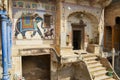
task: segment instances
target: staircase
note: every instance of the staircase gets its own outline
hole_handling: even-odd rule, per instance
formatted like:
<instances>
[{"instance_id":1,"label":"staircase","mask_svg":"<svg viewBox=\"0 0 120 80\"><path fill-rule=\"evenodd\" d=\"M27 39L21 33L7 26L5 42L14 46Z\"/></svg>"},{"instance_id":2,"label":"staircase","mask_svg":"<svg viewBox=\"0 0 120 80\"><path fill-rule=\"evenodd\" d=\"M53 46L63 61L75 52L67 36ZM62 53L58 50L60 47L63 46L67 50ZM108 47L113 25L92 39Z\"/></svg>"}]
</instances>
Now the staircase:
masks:
<instances>
[{"instance_id":1,"label":"staircase","mask_svg":"<svg viewBox=\"0 0 120 80\"><path fill-rule=\"evenodd\" d=\"M94 54L81 54L82 56L83 61L86 63L88 70L92 79L93 80L119 80L117 79L106 75L108 71L107 72L107 68L102 65L104 64L101 63L99 58Z\"/></svg>"}]
</instances>

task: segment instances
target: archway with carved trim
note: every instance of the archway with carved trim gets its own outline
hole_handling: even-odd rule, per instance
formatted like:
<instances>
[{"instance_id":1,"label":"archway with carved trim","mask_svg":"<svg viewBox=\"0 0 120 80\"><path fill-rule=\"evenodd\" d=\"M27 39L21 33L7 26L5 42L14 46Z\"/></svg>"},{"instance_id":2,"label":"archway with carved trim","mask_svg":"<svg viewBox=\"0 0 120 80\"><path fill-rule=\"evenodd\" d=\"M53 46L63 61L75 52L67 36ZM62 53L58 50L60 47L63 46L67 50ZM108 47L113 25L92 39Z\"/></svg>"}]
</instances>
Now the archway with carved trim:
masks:
<instances>
[{"instance_id":1,"label":"archway with carved trim","mask_svg":"<svg viewBox=\"0 0 120 80\"><path fill-rule=\"evenodd\" d=\"M67 18L67 23L66 30L67 30L66 32L69 37L69 38L68 42L69 40L69 45L73 47L74 50L74 35L75 37L74 33L75 27L78 32L78 33L82 33L77 35L77 37L81 40L78 40L82 42L78 43L80 42L76 43L76 45L80 45L81 48L79 49L85 49L86 36L87 36L90 38L87 40L88 44L97 44L99 43L98 39L99 41L99 37L98 34L99 36L98 25L98 21L96 17L90 13L83 12L80 11L74 12L70 14ZM77 28L74 26L77 25Z\"/></svg>"}]
</instances>

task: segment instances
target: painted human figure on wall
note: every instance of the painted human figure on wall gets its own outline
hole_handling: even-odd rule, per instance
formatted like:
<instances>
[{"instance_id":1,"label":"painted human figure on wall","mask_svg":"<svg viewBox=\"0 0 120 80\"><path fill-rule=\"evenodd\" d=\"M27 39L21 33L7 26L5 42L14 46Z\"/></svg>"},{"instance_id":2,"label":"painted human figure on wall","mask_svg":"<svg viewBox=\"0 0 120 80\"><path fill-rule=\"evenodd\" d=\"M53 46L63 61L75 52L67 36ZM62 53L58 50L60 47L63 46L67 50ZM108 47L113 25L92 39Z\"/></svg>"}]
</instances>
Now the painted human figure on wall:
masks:
<instances>
[{"instance_id":1,"label":"painted human figure on wall","mask_svg":"<svg viewBox=\"0 0 120 80\"><path fill-rule=\"evenodd\" d=\"M37 23L43 20L41 19L43 18L38 17L38 15L36 13L33 20L33 25L35 29L33 32L33 35L32 33L31 37L35 36L36 32L38 32L38 33L41 37L42 39L43 37L43 36L39 28ZM42 23L41 24L42 26Z\"/></svg>"}]
</instances>

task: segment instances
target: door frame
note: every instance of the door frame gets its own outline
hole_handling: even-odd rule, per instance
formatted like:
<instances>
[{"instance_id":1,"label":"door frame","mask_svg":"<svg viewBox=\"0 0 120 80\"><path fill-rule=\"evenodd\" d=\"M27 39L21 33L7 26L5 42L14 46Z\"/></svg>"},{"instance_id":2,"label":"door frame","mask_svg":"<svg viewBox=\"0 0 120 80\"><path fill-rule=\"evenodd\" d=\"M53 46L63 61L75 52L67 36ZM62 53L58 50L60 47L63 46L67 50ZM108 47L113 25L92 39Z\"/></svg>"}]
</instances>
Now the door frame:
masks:
<instances>
[{"instance_id":1,"label":"door frame","mask_svg":"<svg viewBox=\"0 0 120 80\"><path fill-rule=\"evenodd\" d=\"M86 26L81 26L83 25L73 23L72 25L71 23L72 27L72 41L71 39L72 43L72 47L73 45L73 31L78 30L82 31L81 32L81 43L80 41L81 45L80 44L81 49L84 49L84 38L85 32L85 28L84 27Z\"/></svg>"}]
</instances>

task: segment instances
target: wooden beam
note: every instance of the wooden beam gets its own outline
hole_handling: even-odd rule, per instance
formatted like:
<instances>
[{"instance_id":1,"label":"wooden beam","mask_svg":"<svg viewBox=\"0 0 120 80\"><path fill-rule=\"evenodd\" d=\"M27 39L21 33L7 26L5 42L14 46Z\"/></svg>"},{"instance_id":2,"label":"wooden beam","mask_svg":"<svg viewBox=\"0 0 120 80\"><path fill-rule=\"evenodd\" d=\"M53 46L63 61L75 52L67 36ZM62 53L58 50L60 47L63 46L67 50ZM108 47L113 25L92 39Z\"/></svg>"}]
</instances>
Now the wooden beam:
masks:
<instances>
[{"instance_id":1,"label":"wooden beam","mask_svg":"<svg viewBox=\"0 0 120 80\"><path fill-rule=\"evenodd\" d=\"M105 25L104 32L104 48L106 48L106 27Z\"/></svg>"},{"instance_id":2,"label":"wooden beam","mask_svg":"<svg viewBox=\"0 0 120 80\"><path fill-rule=\"evenodd\" d=\"M115 34L115 28L116 27L112 26L112 49L115 48L114 44L115 40L115 36L114 38Z\"/></svg>"}]
</instances>

